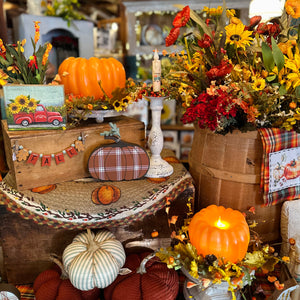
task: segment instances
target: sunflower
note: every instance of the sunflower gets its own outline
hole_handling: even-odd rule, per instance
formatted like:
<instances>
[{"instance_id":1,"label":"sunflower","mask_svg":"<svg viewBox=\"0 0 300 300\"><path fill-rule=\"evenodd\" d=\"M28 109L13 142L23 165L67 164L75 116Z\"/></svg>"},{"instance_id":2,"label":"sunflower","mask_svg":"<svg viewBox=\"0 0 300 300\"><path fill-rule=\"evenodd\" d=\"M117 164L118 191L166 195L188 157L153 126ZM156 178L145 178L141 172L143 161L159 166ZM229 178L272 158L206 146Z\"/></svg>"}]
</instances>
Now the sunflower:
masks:
<instances>
[{"instance_id":1,"label":"sunflower","mask_svg":"<svg viewBox=\"0 0 300 300\"><path fill-rule=\"evenodd\" d=\"M26 96L24 95L20 95L16 97L14 103L16 103L19 107L20 105L20 109L22 108L26 108L28 104L29 100L30 99Z\"/></svg>"},{"instance_id":2,"label":"sunflower","mask_svg":"<svg viewBox=\"0 0 300 300\"><path fill-rule=\"evenodd\" d=\"M262 78L256 78L253 83L252 86L252 87L255 91L259 91L264 89L266 84L264 79Z\"/></svg>"},{"instance_id":3,"label":"sunflower","mask_svg":"<svg viewBox=\"0 0 300 300\"><path fill-rule=\"evenodd\" d=\"M21 109L19 105L15 103L11 103L10 105L9 103L9 109L10 113L14 114L19 113Z\"/></svg>"},{"instance_id":4,"label":"sunflower","mask_svg":"<svg viewBox=\"0 0 300 300\"><path fill-rule=\"evenodd\" d=\"M122 105L120 101L116 100L113 104L114 109L118 112L122 110L123 109Z\"/></svg>"},{"instance_id":5,"label":"sunflower","mask_svg":"<svg viewBox=\"0 0 300 300\"><path fill-rule=\"evenodd\" d=\"M244 49L245 50L245 45L250 45L253 38L251 37L252 31L244 30L245 26L241 23L237 23L239 24L229 24L229 25L225 27L226 33L226 44L230 44L234 45L238 48L240 47Z\"/></svg>"},{"instance_id":6,"label":"sunflower","mask_svg":"<svg viewBox=\"0 0 300 300\"><path fill-rule=\"evenodd\" d=\"M298 86L300 86L300 75L299 71L300 67L300 54L295 53L294 58L295 59L288 59L285 64L285 67L291 70L291 72L287 75L287 79L291 81L292 84L294 89Z\"/></svg>"},{"instance_id":7,"label":"sunflower","mask_svg":"<svg viewBox=\"0 0 300 300\"><path fill-rule=\"evenodd\" d=\"M30 111L35 111L37 106L37 100L33 99L35 98L30 98L29 103L28 101L27 107L29 110Z\"/></svg>"}]
</instances>

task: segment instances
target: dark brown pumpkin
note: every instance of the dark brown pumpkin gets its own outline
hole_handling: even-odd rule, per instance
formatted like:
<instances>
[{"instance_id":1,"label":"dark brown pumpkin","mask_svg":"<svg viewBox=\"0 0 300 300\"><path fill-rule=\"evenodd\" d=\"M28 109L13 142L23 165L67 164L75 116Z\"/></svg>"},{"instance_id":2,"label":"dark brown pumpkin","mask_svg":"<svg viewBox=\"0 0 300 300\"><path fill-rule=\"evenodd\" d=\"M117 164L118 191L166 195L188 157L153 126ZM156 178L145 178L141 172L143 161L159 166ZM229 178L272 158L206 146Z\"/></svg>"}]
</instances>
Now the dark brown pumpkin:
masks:
<instances>
[{"instance_id":1,"label":"dark brown pumpkin","mask_svg":"<svg viewBox=\"0 0 300 300\"><path fill-rule=\"evenodd\" d=\"M161 262L156 256L148 258L149 252L144 252L140 254L129 254L126 259L125 265L123 267L131 270L132 272L126 275L119 275L111 285L104 289L104 296L106 300L151 300L155 299L174 300L177 296L179 288L179 280L178 275L174 269L168 269L166 264ZM145 261L143 260L148 257Z\"/></svg>"},{"instance_id":2,"label":"dark brown pumpkin","mask_svg":"<svg viewBox=\"0 0 300 300\"><path fill-rule=\"evenodd\" d=\"M143 177L148 171L150 162L149 157L145 149L136 144L128 143L123 141L118 138L111 136L105 138L115 139L115 143L101 146L93 151L88 162L88 169L92 177L100 180L109 181L117 181L138 179Z\"/></svg>"},{"instance_id":3,"label":"dark brown pumpkin","mask_svg":"<svg viewBox=\"0 0 300 300\"><path fill-rule=\"evenodd\" d=\"M121 195L121 192L119 188L113 185L104 185L100 187L95 189L92 193L92 199L93 203L98 204L96 205L100 204L107 205L115 202L118 201Z\"/></svg>"}]
</instances>

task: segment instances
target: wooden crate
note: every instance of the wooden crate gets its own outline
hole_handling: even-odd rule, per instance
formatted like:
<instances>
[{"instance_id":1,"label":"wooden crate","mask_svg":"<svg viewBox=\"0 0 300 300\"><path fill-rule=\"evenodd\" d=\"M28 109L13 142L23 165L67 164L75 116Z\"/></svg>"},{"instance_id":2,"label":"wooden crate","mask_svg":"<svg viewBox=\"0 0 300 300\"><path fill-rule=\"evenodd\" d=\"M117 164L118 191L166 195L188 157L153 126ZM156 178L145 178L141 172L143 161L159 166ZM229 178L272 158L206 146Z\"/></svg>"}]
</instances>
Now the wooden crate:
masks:
<instances>
[{"instance_id":1,"label":"wooden crate","mask_svg":"<svg viewBox=\"0 0 300 300\"><path fill-rule=\"evenodd\" d=\"M124 141L134 143L145 147L145 128L144 123L132 118L124 116L107 118L105 123L97 124L94 122L87 123L83 126L65 130L15 131L9 131L5 120L2 121L3 134L6 157L9 170L8 176L10 177L11 185L15 188L20 191L46 185L88 177L89 175L87 166L89 157L93 150L99 146L105 144L112 143L112 140L106 140L99 134L110 129L108 122L112 122L116 124L120 130L121 138ZM84 150L76 155L70 157L66 154L63 154L64 159L63 163L56 164L55 159L51 157L51 165L42 165L40 157L34 165L25 161L18 161L13 159L15 147L19 146L38 154L48 155L60 153L71 146L77 140L79 136L85 137Z\"/></svg>"}]
</instances>

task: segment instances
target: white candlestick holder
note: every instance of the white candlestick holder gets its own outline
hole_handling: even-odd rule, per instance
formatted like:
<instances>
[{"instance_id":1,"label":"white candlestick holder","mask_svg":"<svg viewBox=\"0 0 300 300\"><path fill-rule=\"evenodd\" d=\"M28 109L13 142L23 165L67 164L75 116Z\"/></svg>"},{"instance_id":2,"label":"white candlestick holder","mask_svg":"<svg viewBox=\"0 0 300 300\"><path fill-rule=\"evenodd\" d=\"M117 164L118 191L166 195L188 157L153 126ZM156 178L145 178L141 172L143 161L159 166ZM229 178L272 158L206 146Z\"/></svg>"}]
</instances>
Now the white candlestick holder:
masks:
<instances>
[{"instance_id":1,"label":"white candlestick holder","mask_svg":"<svg viewBox=\"0 0 300 300\"><path fill-rule=\"evenodd\" d=\"M152 116L152 124L148 139L148 145L151 151L150 164L149 170L145 176L149 178L160 178L170 176L173 172L173 168L168 162L161 158L161 152L163 148L163 133L161 129L161 112L163 108L163 101L164 97L147 97L150 101L150 108Z\"/></svg>"}]
</instances>

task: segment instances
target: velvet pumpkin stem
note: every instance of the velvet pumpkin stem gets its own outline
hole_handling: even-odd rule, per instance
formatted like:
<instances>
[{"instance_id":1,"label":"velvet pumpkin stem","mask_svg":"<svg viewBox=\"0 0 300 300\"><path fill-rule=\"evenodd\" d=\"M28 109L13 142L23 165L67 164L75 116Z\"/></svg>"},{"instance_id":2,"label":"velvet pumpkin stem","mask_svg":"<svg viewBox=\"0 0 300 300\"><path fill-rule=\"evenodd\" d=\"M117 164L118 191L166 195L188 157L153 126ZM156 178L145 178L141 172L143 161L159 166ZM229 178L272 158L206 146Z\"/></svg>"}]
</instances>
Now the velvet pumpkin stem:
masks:
<instances>
[{"instance_id":1,"label":"velvet pumpkin stem","mask_svg":"<svg viewBox=\"0 0 300 300\"><path fill-rule=\"evenodd\" d=\"M56 264L60 269L61 270L61 274L60 278L63 280L68 278L69 277L66 271L65 270L63 265L62 262L61 262L56 254L50 254L50 260Z\"/></svg>"},{"instance_id":2,"label":"velvet pumpkin stem","mask_svg":"<svg viewBox=\"0 0 300 300\"><path fill-rule=\"evenodd\" d=\"M136 273L140 274L144 274L147 273L146 268L146 263L151 259L157 255L155 253L151 253L153 254L150 254L143 259L140 265L136 271Z\"/></svg>"}]
</instances>

